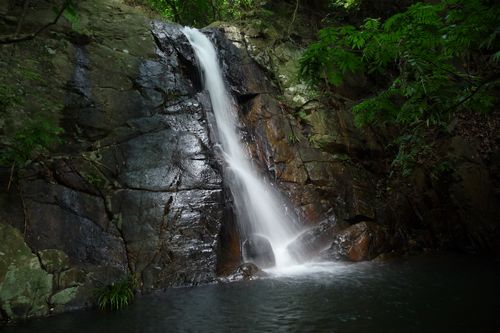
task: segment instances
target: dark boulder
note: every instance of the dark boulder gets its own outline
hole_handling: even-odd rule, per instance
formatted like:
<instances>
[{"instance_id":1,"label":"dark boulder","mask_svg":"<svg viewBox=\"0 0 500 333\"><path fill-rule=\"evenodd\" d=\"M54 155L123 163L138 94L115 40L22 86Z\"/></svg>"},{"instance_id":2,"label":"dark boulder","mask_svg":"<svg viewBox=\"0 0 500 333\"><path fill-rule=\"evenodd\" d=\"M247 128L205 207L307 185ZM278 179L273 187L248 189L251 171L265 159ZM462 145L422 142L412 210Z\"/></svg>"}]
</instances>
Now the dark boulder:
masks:
<instances>
[{"instance_id":1,"label":"dark boulder","mask_svg":"<svg viewBox=\"0 0 500 333\"><path fill-rule=\"evenodd\" d=\"M351 226L339 233L334 237L332 245L326 250L321 253L322 259L331 260L340 260L359 261L370 260L382 253L386 251L387 242L386 241L387 237L384 229L380 226L372 222L362 222Z\"/></svg>"},{"instance_id":2,"label":"dark boulder","mask_svg":"<svg viewBox=\"0 0 500 333\"><path fill-rule=\"evenodd\" d=\"M320 252L328 248L330 246L333 236L348 225L344 222L337 222L332 216L332 218L325 220L314 226L308 229L301 234L287 246L287 250L294 258L300 262L306 261L318 256Z\"/></svg>"},{"instance_id":3,"label":"dark boulder","mask_svg":"<svg viewBox=\"0 0 500 333\"><path fill-rule=\"evenodd\" d=\"M245 262L253 263L260 267L265 268L273 267L276 263L274 253L271 245L268 239L262 236L258 235L253 235L244 241L243 246L243 258Z\"/></svg>"},{"instance_id":4,"label":"dark boulder","mask_svg":"<svg viewBox=\"0 0 500 333\"><path fill-rule=\"evenodd\" d=\"M219 280L219 282L231 282L245 280L243 281L252 280L256 278L263 277L267 275L264 271L261 270L258 266L253 263L243 263L238 267L228 276Z\"/></svg>"}]
</instances>

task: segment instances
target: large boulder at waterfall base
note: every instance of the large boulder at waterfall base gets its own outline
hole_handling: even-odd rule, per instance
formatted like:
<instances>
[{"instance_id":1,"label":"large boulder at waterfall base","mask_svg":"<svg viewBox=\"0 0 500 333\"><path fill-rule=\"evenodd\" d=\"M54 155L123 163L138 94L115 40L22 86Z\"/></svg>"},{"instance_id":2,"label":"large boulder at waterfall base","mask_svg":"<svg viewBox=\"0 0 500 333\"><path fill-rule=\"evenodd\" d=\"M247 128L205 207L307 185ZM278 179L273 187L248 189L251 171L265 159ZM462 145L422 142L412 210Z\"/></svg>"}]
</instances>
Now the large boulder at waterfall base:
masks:
<instances>
[{"instance_id":1,"label":"large boulder at waterfall base","mask_svg":"<svg viewBox=\"0 0 500 333\"><path fill-rule=\"evenodd\" d=\"M319 223L319 224L308 229L302 233L290 243L287 247L288 252L297 260L301 262L309 260L315 257L323 250L328 248L335 233L339 232L343 228L345 228L345 222L338 223L337 221L328 219Z\"/></svg>"},{"instance_id":2,"label":"large boulder at waterfall base","mask_svg":"<svg viewBox=\"0 0 500 333\"><path fill-rule=\"evenodd\" d=\"M253 263L244 263L237 267L229 276L219 279L219 282L227 282L244 281L253 280L257 278L266 276L268 274L263 271L256 265Z\"/></svg>"},{"instance_id":3,"label":"large boulder at waterfall base","mask_svg":"<svg viewBox=\"0 0 500 333\"><path fill-rule=\"evenodd\" d=\"M270 243L265 237L257 235L253 235L244 241L243 246L243 258L246 262L250 262L255 264L259 267L263 268L267 268L275 266L276 262L274 254L272 247Z\"/></svg>"},{"instance_id":4,"label":"large boulder at waterfall base","mask_svg":"<svg viewBox=\"0 0 500 333\"><path fill-rule=\"evenodd\" d=\"M383 228L375 223L371 222L362 222L351 226L336 235L333 240L331 247L321 253L321 258L328 260L346 260L358 262L359 261L370 260L374 258L385 251L387 237Z\"/></svg>"}]
</instances>

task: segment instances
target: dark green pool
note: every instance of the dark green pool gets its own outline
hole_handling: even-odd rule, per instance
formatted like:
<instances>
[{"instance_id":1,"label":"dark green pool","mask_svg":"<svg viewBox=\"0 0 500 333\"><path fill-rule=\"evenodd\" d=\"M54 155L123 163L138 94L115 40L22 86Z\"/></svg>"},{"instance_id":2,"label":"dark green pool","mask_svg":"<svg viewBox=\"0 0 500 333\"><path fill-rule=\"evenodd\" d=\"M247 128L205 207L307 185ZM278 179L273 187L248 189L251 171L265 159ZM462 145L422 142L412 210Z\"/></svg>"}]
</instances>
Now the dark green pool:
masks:
<instances>
[{"instance_id":1,"label":"dark green pool","mask_svg":"<svg viewBox=\"0 0 500 333\"><path fill-rule=\"evenodd\" d=\"M472 257L440 254L414 257L383 263L335 264L317 264L289 271L264 280L168 290L164 293L139 298L131 307L116 313L102 313L98 311L82 311L29 322L19 326L4 329L5 333L35 332L40 333L69 332L73 333L108 332L381 332L468 332L500 332L500 263Z\"/></svg>"}]
</instances>

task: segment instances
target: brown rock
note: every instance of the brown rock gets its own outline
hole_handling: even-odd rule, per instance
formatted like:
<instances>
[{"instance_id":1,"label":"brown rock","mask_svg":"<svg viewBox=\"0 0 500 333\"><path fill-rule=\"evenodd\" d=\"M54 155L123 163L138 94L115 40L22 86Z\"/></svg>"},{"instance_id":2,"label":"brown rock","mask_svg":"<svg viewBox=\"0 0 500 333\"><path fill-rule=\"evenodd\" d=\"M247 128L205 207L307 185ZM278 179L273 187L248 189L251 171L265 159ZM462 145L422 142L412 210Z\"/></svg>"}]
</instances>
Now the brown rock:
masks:
<instances>
[{"instance_id":1,"label":"brown rock","mask_svg":"<svg viewBox=\"0 0 500 333\"><path fill-rule=\"evenodd\" d=\"M345 222L338 223L332 216L330 219L325 220L314 226L306 230L287 246L288 251L299 261L304 261L309 260L315 257L323 250L328 247L334 234L345 228Z\"/></svg>"},{"instance_id":2,"label":"brown rock","mask_svg":"<svg viewBox=\"0 0 500 333\"><path fill-rule=\"evenodd\" d=\"M372 222L360 222L344 230L335 236L331 247L322 253L321 255L323 259L332 260L337 260L341 259L359 262L357 261L371 260L381 253L385 252L387 236L383 228Z\"/></svg>"},{"instance_id":3,"label":"brown rock","mask_svg":"<svg viewBox=\"0 0 500 333\"><path fill-rule=\"evenodd\" d=\"M244 280L245 281L249 280L253 280L260 277L264 277L268 274L253 263L243 263L231 274L227 277L221 278L217 281L222 282L231 282Z\"/></svg>"}]
</instances>

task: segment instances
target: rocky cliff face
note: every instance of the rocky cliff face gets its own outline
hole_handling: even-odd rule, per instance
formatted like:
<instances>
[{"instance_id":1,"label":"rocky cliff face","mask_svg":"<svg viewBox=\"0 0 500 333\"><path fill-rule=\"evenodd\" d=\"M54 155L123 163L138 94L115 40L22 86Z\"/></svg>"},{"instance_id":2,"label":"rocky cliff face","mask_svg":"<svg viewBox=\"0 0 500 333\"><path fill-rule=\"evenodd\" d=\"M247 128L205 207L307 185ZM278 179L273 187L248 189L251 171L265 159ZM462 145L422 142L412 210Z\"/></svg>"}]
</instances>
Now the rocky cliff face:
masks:
<instances>
[{"instance_id":1,"label":"rocky cliff face","mask_svg":"<svg viewBox=\"0 0 500 333\"><path fill-rule=\"evenodd\" d=\"M95 288L118 280L130 274L138 279L140 289L146 291L181 285L193 285L213 281L216 277L221 230L231 216L226 201L219 164L213 154L213 141L208 119L211 112L207 94L201 91L199 77L189 45L177 26L154 24L141 13L116 1L90 1L79 4L80 26L71 28L64 21L33 41L1 47L3 66L19 66L31 61L43 82L22 82L23 75L9 70L6 79L15 84L16 80L27 89L44 89L39 96L27 96L33 103L23 105L22 112L28 114L39 111L44 95L65 102L49 111L58 117L65 130L64 143L56 155L33 163L20 173L17 181L11 182L9 169L2 170L2 188L9 190L1 194L0 235L0 306L4 318L18 319L45 315L91 305ZM41 26L50 15L40 16L51 8L49 2L37 4L28 10L25 23L26 29ZM32 48L29 59L8 56ZM14 18L20 9L12 4L10 13Z\"/></svg>"},{"instance_id":2,"label":"rocky cliff face","mask_svg":"<svg viewBox=\"0 0 500 333\"><path fill-rule=\"evenodd\" d=\"M316 99L313 92L303 84L297 82L288 77L295 74L286 71L285 66L292 66L289 62L296 62L301 52L294 52L292 45L277 45L278 49L282 48L284 64L271 61L259 63L262 50L257 47L260 37L252 37L247 29L219 23L213 33L221 53L229 84L240 105L240 118L244 125L244 139L254 158L289 196L303 220L314 224L330 215L343 219L364 216L369 219L374 217L375 189L376 180L373 174L360 164L352 161L350 154L356 154L358 150L375 154L379 148L373 140L363 148L361 143L369 140L355 130L350 118L351 124L339 124L339 117L347 117L340 109L331 116L327 114L326 106ZM337 149L331 151L321 145L308 135L312 126L321 127L338 141L329 141L330 146L336 145ZM268 74L274 70L277 76L281 75L282 81L276 81ZM298 112L304 112L304 118L319 118L314 120L299 119ZM219 36L221 31L225 38ZM270 62L276 67L272 69Z\"/></svg>"},{"instance_id":3,"label":"rocky cliff face","mask_svg":"<svg viewBox=\"0 0 500 333\"><path fill-rule=\"evenodd\" d=\"M193 53L179 26L150 21L140 12L117 1L108 2L96 0L79 4L79 22L72 25L64 19L32 41L1 47L3 66L13 68L29 63L38 80L27 79L22 71L5 71L5 81L37 92L27 95L19 110L28 117L47 104L46 111L56 117L65 130L64 141L56 154L33 162L12 181L9 169L2 169L2 185L9 190L3 194L0 221L3 238L12 240L2 243L3 265L0 274L0 302L4 318L17 319L70 310L92 304L94 288L119 280L129 274L137 278L142 291L214 281L218 273L231 272L240 260L240 245L232 216L230 195L224 188L220 164L213 148L214 136L209 98L202 88ZM312 224L329 217L331 221L357 216L374 217L372 182L368 173L341 154L325 152L304 135L305 127L292 112L292 107L304 107L312 118L312 108L324 108L318 101L306 99L314 93L287 76L275 78L281 69L293 67L299 53L280 47L285 64L270 68L270 60L259 56L257 44L236 27L224 26L205 30L218 46L227 81L238 102L244 140L261 167L288 196L302 220ZM24 23L25 29L34 29L52 19L49 3L41 2L28 9ZM316 122L328 134L339 135L337 145L347 152L352 142L340 129L334 133L329 126L338 126L335 121L325 121L325 109ZM21 8L13 3L6 7L8 17L21 17ZM18 56L28 49L32 50L29 60ZM5 29L14 29L15 24L5 20Z\"/></svg>"},{"instance_id":4,"label":"rocky cliff face","mask_svg":"<svg viewBox=\"0 0 500 333\"><path fill-rule=\"evenodd\" d=\"M239 27L222 23L215 23L216 29L207 31L218 46L229 85L239 104L240 119L244 125L242 139L261 168L288 197L302 223L311 226L311 230L300 237L310 251L309 256L315 256L332 244L334 234L350 225L365 221L376 221L379 200L377 186L382 178L369 167L382 155L379 143L367 134L354 128L351 115L345 108L328 109L328 104L304 84L297 80L295 72L301 52L294 43L274 40L275 48L269 49L271 42L265 31L256 32L252 21ZM392 237L386 237L386 242L372 242L375 246L366 249L370 254L361 254L360 258L371 258L392 247ZM377 230L384 234L391 227L382 221L378 221ZM363 234L369 244L376 233ZM360 156L366 157L362 162Z\"/></svg>"},{"instance_id":5,"label":"rocky cliff face","mask_svg":"<svg viewBox=\"0 0 500 333\"><path fill-rule=\"evenodd\" d=\"M243 82L242 117L246 125L255 157L279 180L298 208L303 220L312 223L325 219L318 228L330 230L362 222L375 222L380 230L372 234L384 233L384 244L375 253L389 249L419 250L440 248L500 255L497 239L500 235L498 221L499 185L497 176L500 126L498 110L489 116L469 114L457 116L446 135L434 135L433 150L439 163L418 162L410 177L395 176L390 166L396 154L389 149L393 135L389 129L378 129L376 133L369 128L358 129L354 126L349 107L368 93L372 87L365 76L346 77L346 83L342 87L327 89L321 94L312 90L297 79L298 62L304 48L314 36L316 22L313 11L300 13L292 23L293 5L281 2L267 2L262 8L256 9L236 25L216 24L239 51L235 52L245 65L228 70L230 82ZM377 11L383 16L396 9L393 4L381 3ZM365 230L362 224L351 229L356 239L356 230ZM262 79L259 75L265 75L269 80ZM258 72L255 64L263 70Z\"/></svg>"},{"instance_id":6,"label":"rocky cliff face","mask_svg":"<svg viewBox=\"0 0 500 333\"><path fill-rule=\"evenodd\" d=\"M79 3L79 22L73 25L63 19L32 41L1 46L1 80L24 91L23 102L15 111L20 119L41 111L56 118L65 129L64 140L56 154L34 161L13 180L10 168L0 169L0 186L8 190L0 193L0 318L19 319L56 313L91 305L94 288L114 282L130 274L138 279L141 291L211 282L219 275L231 272L240 262L240 243L231 207L231 196L224 186L221 163L214 147L215 138L209 99L202 87L192 50L177 25L161 23L118 1L93 0ZM297 79L295 71L304 44L313 36L312 18L299 14L292 30L286 12L294 10L283 2L285 8L263 7L236 25L217 23L205 31L217 45L227 82L239 106L243 140L260 167L286 195L303 222L313 227L300 237L313 254L331 259L367 260L387 250L467 243L474 248L491 246L498 228L494 222L498 194L494 179L471 145L457 139L442 151L456 157L455 179L444 188L421 169L404 188L388 180L383 137L355 128L344 96L320 96ZM30 31L53 19L50 1L39 1L28 10L23 26ZM14 31L22 9L13 2L1 8L4 31ZM365 83L358 77L347 88L353 99ZM8 124L3 121L1 136Z\"/></svg>"}]
</instances>

